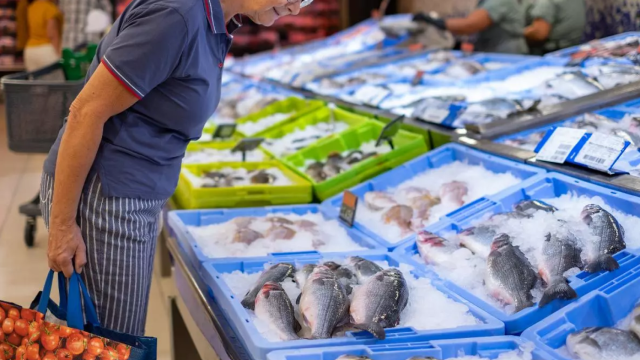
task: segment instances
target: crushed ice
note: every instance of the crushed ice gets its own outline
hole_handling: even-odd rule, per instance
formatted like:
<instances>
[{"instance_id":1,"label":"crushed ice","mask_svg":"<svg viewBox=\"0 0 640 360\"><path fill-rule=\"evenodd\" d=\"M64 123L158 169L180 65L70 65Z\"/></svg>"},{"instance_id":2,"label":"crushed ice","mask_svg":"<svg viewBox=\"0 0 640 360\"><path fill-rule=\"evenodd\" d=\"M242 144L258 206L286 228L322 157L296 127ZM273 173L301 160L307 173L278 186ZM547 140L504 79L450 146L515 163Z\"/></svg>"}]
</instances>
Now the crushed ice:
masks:
<instances>
[{"instance_id":1,"label":"crushed ice","mask_svg":"<svg viewBox=\"0 0 640 360\"><path fill-rule=\"evenodd\" d=\"M278 158L292 154L308 146L329 135L342 132L350 127L346 122L339 121L333 122L322 122L307 126L301 129L297 129L277 139L267 139L263 146Z\"/></svg>"},{"instance_id":2,"label":"crushed ice","mask_svg":"<svg viewBox=\"0 0 640 360\"><path fill-rule=\"evenodd\" d=\"M222 162L242 162L242 151L233 152L229 149L202 148L197 150L187 151L183 159L182 164L200 164ZM250 151L246 153L246 161L251 162L259 162L265 159L264 153L261 150L257 149L256 150Z\"/></svg>"},{"instance_id":3,"label":"crushed ice","mask_svg":"<svg viewBox=\"0 0 640 360\"><path fill-rule=\"evenodd\" d=\"M264 130L290 117L293 113L276 113L271 115L264 117L256 121L248 121L237 125L237 130L247 136L251 136Z\"/></svg>"},{"instance_id":4,"label":"crushed ice","mask_svg":"<svg viewBox=\"0 0 640 360\"><path fill-rule=\"evenodd\" d=\"M535 348L534 343L527 342L521 345L520 345L519 349L506 352L499 354L497 358L491 359L487 358L478 356L465 356L462 354L455 358L448 358L443 360L533 360L533 352Z\"/></svg>"},{"instance_id":5,"label":"crushed ice","mask_svg":"<svg viewBox=\"0 0 640 360\"><path fill-rule=\"evenodd\" d=\"M238 168L224 167L226 168L216 169L212 170L212 171L221 173L232 179L232 186L248 186L267 185L267 184L251 183L251 177L255 175L258 171L254 170L250 171L244 168ZM186 177L193 187L214 187L215 181L204 176L199 176L193 173L190 169L182 168L181 170L182 174ZM292 180L287 177L280 169L274 167L274 168L263 169L264 172L274 177L274 182L269 183L268 186L287 186L293 184Z\"/></svg>"}]
</instances>

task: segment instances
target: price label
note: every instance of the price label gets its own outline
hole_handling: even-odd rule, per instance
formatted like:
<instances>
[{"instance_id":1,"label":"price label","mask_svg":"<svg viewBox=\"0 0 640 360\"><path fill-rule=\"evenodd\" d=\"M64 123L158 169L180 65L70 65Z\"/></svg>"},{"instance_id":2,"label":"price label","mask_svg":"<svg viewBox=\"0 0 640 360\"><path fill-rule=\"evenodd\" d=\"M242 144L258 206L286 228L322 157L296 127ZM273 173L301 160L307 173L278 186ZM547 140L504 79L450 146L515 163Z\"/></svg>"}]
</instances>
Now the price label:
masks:
<instances>
[{"instance_id":1,"label":"price label","mask_svg":"<svg viewBox=\"0 0 640 360\"><path fill-rule=\"evenodd\" d=\"M609 170L625 149L626 145L624 139L615 136L598 133L593 133L587 142L579 152L575 159L575 162L580 163L597 170L608 172Z\"/></svg>"},{"instance_id":2,"label":"price label","mask_svg":"<svg viewBox=\"0 0 640 360\"><path fill-rule=\"evenodd\" d=\"M233 136L234 133L236 129L236 124L221 124L216 127L212 137L214 139L227 139Z\"/></svg>"},{"instance_id":3,"label":"price label","mask_svg":"<svg viewBox=\"0 0 640 360\"><path fill-rule=\"evenodd\" d=\"M238 152L238 151L242 152L242 161L244 162L246 159L246 153L255 150L264 140L264 138L244 138L237 143L235 147L231 150L232 154L233 152Z\"/></svg>"},{"instance_id":4,"label":"price label","mask_svg":"<svg viewBox=\"0 0 640 360\"><path fill-rule=\"evenodd\" d=\"M575 147L586 132L585 130L559 127L553 130L553 134L549 138L537 154L536 160L563 164L565 162L571 151Z\"/></svg>"},{"instance_id":5,"label":"price label","mask_svg":"<svg viewBox=\"0 0 640 360\"><path fill-rule=\"evenodd\" d=\"M382 130L376 142L376 147L380 146L383 141L387 141L392 149L394 149L392 139L399 131L401 127L403 121L406 116L402 115L388 123Z\"/></svg>"},{"instance_id":6,"label":"price label","mask_svg":"<svg viewBox=\"0 0 640 360\"><path fill-rule=\"evenodd\" d=\"M365 85L359 89L354 93L354 97L359 101L366 104L375 105L382 101L385 97L391 93L390 90L379 86Z\"/></svg>"},{"instance_id":7,"label":"price label","mask_svg":"<svg viewBox=\"0 0 640 360\"><path fill-rule=\"evenodd\" d=\"M355 220L358 198L355 194L347 190L343 194L343 199L341 207L339 216L340 220L350 227L353 227Z\"/></svg>"},{"instance_id":8,"label":"price label","mask_svg":"<svg viewBox=\"0 0 640 360\"><path fill-rule=\"evenodd\" d=\"M418 70L415 74L411 82L412 85L414 86L419 85L425 72L422 70Z\"/></svg>"},{"instance_id":9,"label":"price label","mask_svg":"<svg viewBox=\"0 0 640 360\"><path fill-rule=\"evenodd\" d=\"M423 112L419 114L415 114L421 119L429 122L441 124L445 120L447 119L450 113L450 109L428 108Z\"/></svg>"}]
</instances>

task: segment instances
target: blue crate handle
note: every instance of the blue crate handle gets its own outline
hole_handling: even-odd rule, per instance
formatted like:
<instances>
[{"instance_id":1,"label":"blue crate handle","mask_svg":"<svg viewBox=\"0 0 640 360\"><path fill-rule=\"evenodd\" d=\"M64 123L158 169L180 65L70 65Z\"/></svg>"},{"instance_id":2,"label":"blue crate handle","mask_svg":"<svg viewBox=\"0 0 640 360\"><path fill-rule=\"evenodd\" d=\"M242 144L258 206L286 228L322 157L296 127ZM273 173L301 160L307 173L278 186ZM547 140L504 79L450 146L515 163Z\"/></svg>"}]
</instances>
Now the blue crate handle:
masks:
<instances>
[{"instance_id":1,"label":"blue crate handle","mask_svg":"<svg viewBox=\"0 0 640 360\"><path fill-rule=\"evenodd\" d=\"M60 308L67 311L67 322L68 326L76 329L84 330L85 321L83 316L86 316L87 322L95 327L100 326L96 310L86 287L79 275L75 271L69 280L69 290L67 295L65 287L66 280L62 274L58 272L58 285L61 299ZM46 314L52 287L54 271L50 270L47 277L37 309L38 312ZM81 295L84 301L84 315L83 308L81 301Z\"/></svg>"}]
</instances>

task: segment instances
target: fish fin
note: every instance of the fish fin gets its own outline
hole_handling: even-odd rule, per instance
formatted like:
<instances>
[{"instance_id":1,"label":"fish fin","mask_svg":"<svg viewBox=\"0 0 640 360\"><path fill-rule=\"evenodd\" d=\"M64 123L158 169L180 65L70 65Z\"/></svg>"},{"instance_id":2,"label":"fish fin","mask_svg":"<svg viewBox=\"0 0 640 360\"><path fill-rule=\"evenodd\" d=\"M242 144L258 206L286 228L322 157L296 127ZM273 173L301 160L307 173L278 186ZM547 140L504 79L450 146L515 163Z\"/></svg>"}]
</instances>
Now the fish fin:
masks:
<instances>
[{"instance_id":1,"label":"fish fin","mask_svg":"<svg viewBox=\"0 0 640 360\"><path fill-rule=\"evenodd\" d=\"M607 254L599 256L593 261L586 266L585 270L590 273L595 273L604 270L611 271L615 270L619 268L619 263L610 255Z\"/></svg>"},{"instance_id":2,"label":"fish fin","mask_svg":"<svg viewBox=\"0 0 640 360\"><path fill-rule=\"evenodd\" d=\"M255 298L252 302L252 299L249 297L245 297L241 302L242 306L247 309L252 310L256 309L255 308Z\"/></svg>"},{"instance_id":3,"label":"fish fin","mask_svg":"<svg viewBox=\"0 0 640 360\"><path fill-rule=\"evenodd\" d=\"M353 327L360 330L366 331L370 333L375 337L380 340L384 340L386 338L386 334L383 327L379 324L374 322L367 324L352 324Z\"/></svg>"},{"instance_id":4,"label":"fish fin","mask_svg":"<svg viewBox=\"0 0 640 360\"><path fill-rule=\"evenodd\" d=\"M298 320L295 317L293 320L293 331L294 329L295 333L299 333L302 329L302 327Z\"/></svg>"},{"instance_id":5,"label":"fish fin","mask_svg":"<svg viewBox=\"0 0 640 360\"><path fill-rule=\"evenodd\" d=\"M301 300L302 293L300 293L296 299L296 304L299 305Z\"/></svg>"},{"instance_id":6,"label":"fish fin","mask_svg":"<svg viewBox=\"0 0 640 360\"><path fill-rule=\"evenodd\" d=\"M543 296L539 302L538 307L542 307L546 305L555 299L572 299L577 298L577 294L574 289L570 287L570 286L566 281L562 280L551 284L544 292Z\"/></svg>"}]
</instances>

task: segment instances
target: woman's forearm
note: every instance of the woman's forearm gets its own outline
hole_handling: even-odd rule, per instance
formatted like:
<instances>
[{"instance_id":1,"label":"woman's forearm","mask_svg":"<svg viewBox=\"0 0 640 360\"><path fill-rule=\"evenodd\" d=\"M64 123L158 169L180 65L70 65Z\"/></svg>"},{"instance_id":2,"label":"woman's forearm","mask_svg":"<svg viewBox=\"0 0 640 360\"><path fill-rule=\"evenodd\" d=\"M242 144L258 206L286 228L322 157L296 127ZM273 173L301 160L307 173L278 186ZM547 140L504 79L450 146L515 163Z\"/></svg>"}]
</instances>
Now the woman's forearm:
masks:
<instances>
[{"instance_id":1,"label":"woman's forearm","mask_svg":"<svg viewBox=\"0 0 640 360\"><path fill-rule=\"evenodd\" d=\"M492 25L492 21L488 13L485 9L476 9L466 17L462 18L450 18L445 20L446 27L448 31L455 35L471 35L482 31Z\"/></svg>"}]
</instances>

